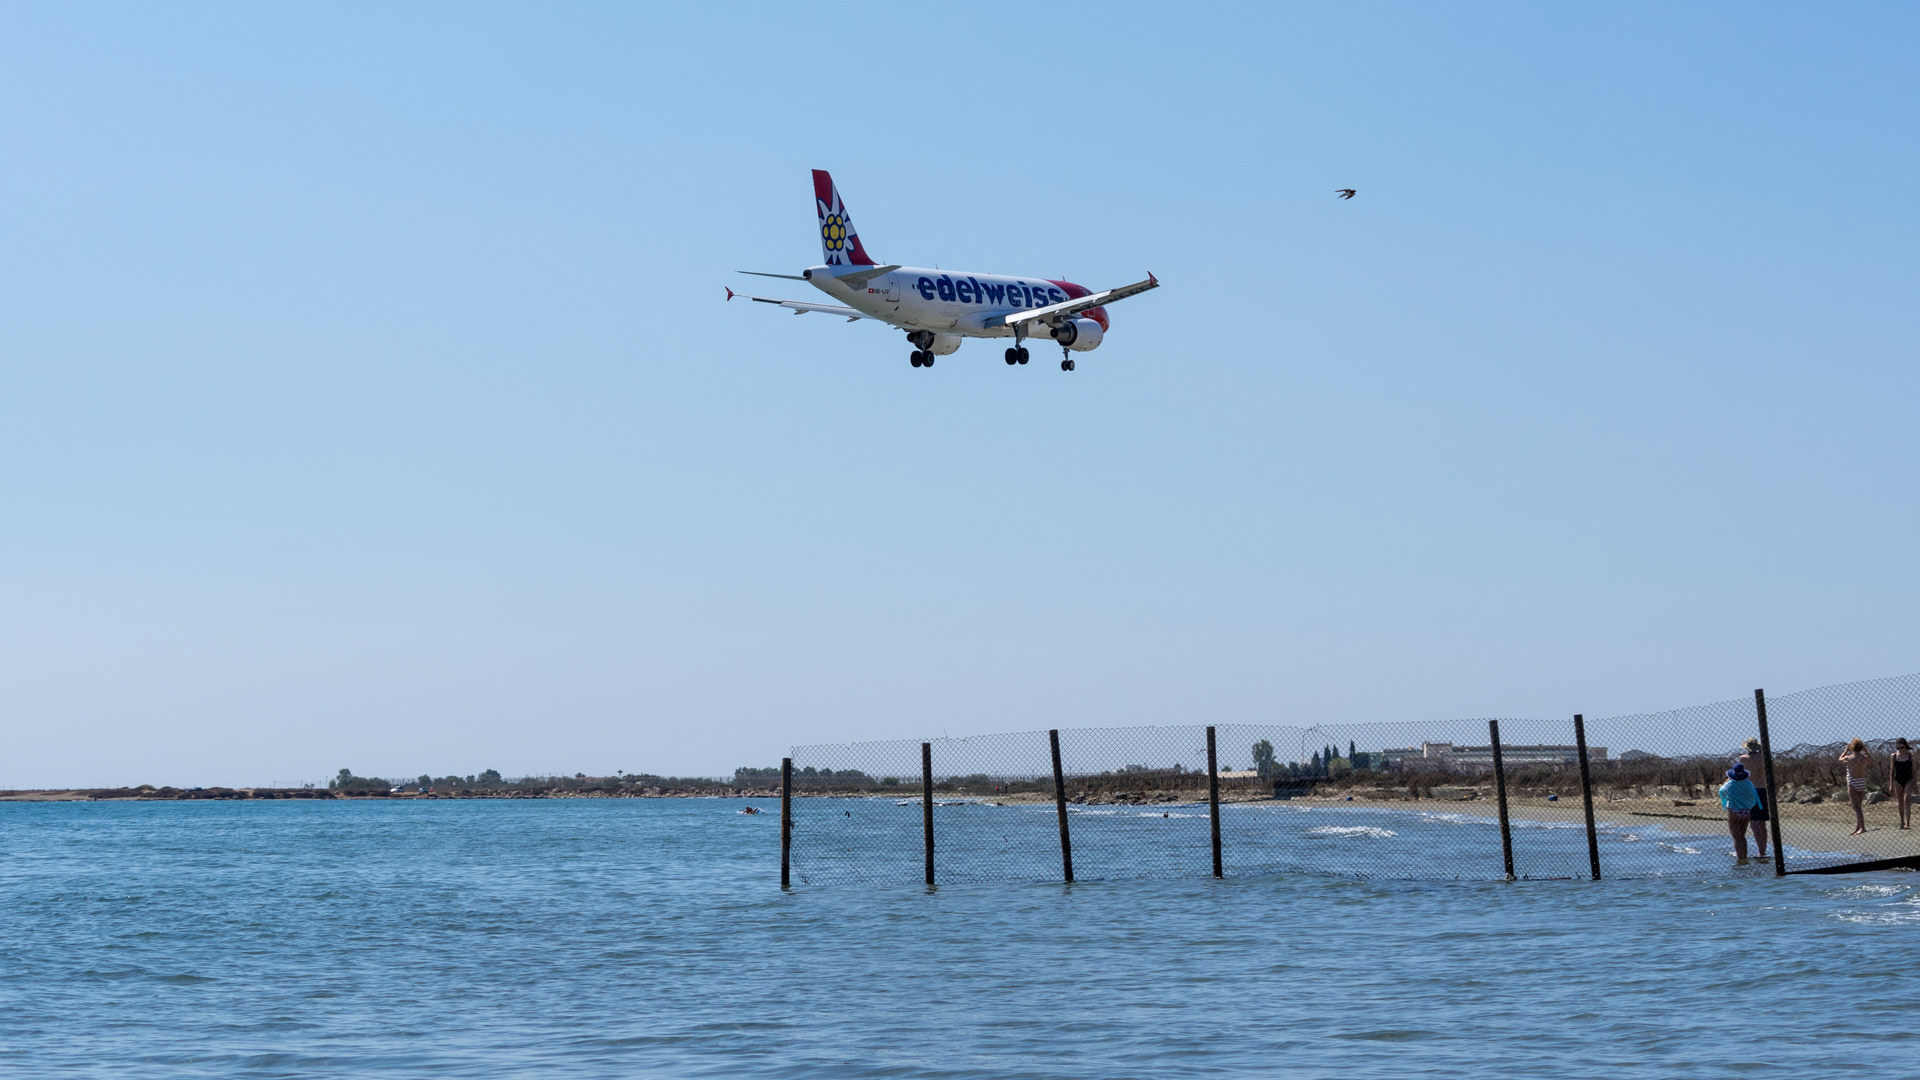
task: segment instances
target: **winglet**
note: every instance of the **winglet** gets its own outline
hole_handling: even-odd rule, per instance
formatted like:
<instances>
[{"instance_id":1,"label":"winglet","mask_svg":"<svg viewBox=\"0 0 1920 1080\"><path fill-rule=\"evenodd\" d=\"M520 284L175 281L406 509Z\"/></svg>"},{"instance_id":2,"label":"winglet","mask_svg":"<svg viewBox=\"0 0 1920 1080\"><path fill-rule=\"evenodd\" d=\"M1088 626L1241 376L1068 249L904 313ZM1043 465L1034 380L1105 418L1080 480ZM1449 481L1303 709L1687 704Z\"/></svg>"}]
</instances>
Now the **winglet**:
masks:
<instances>
[{"instance_id":1,"label":"winglet","mask_svg":"<svg viewBox=\"0 0 1920 1080\"><path fill-rule=\"evenodd\" d=\"M726 300L730 301L735 295L730 288L731 287L726 287L726 294L727 292Z\"/></svg>"},{"instance_id":2,"label":"winglet","mask_svg":"<svg viewBox=\"0 0 1920 1080\"><path fill-rule=\"evenodd\" d=\"M1156 277L1149 270L1149 281L1153 287L1157 287L1158 283Z\"/></svg>"}]
</instances>

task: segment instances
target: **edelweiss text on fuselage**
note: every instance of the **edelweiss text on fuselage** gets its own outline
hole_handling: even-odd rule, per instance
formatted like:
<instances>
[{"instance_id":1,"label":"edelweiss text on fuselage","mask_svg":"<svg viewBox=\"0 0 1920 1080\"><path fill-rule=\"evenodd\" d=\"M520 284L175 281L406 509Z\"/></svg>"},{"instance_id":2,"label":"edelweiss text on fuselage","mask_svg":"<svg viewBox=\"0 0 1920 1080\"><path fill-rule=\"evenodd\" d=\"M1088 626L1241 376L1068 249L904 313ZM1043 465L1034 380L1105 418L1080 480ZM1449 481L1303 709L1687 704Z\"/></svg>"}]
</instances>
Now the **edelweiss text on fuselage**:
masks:
<instances>
[{"instance_id":1,"label":"edelweiss text on fuselage","mask_svg":"<svg viewBox=\"0 0 1920 1080\"><path fill-rule=\"evenodd\" d=\"M990 281L983 283L972 277L954 278L944 274L937 278L922 276L917 279L915 288L925 300L995 306L1005 306L1021 309L1061 303L1069 299L1062 289L1050 285L1044 288L1022 282L1002 284Z\"/></svg>"}]
</instances>

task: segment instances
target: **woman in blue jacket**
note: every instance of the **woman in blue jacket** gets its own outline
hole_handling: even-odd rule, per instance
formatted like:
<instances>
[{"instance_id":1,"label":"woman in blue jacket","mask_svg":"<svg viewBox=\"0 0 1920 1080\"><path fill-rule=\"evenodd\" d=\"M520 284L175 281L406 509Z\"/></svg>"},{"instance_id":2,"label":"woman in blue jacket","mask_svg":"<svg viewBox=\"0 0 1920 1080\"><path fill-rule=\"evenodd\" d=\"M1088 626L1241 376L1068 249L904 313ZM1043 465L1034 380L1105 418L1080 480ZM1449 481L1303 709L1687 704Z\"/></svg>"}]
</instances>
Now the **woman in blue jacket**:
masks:
<instances>
[{"instance_id":1,"label":"woman in blue jacket","mask_svg":"<svg viewBox=\"0 0 1920 1080\"><path fill-rule=\"evenodd\" d=\"M1760 804L1760 797L1746 769L1737 762L1726 772L1727 782L1719 788L1719 798L1728 815L1728 827L1734 841L1739 865L1748 862L1747 830L1751 814Z\"/></svg>"}]
</instances>

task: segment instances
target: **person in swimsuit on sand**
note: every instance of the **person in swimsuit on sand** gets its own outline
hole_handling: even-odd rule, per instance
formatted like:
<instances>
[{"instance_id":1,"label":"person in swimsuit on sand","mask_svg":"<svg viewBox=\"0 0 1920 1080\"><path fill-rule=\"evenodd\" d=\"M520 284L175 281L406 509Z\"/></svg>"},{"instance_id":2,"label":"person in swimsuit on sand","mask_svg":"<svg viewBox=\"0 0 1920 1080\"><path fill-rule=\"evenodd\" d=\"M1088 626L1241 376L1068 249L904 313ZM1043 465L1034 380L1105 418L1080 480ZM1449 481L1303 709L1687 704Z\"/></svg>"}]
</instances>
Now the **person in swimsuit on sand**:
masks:
<instances>
[{"instance_id":1,"label":"person in swimsuit on sand","mask_svg":"<svg viewBox=\"0 0 1920 1080\"><path fill-rule=\"evenodd\" d=\"M1872 760L1863 739L1856 737L1850 742L1846 751L1836 759L1846 767L1848 795L1856 818L1856 829L1849 835L1861 835L1866 831L1863 810L1867 779L1867 771L1871 766Z\"/></svg>"},{"instance_id":2,"label":"person in swimsuit on sand","mask_svg":"<svg viewBox=\"0 0 1920 1080\"><path fill-rule=\"evenodd\" d=\"M1768 830L1769 810L1761 744L1757 738L1749 737L1743 742L1743 751L1738 758L1740 765L1747 770L1751 782L1755 788L1759 803L1749 816L1749 823L1757 848L1757 857L1763 860L1768 856L1769 835Z\"/></svg>"},{"instance_id":3,"label":"person in swimsuit on sand","mask_svg":"<svg viewBox=\"0 0 1920 1080\"><path fill-rule=\"evenodd\" d=\"M1914 776L1914 767L1911 747L1906 737L1896 738L1890 762L1889 788L1896 799L1900 822L1899 829L1910 829L1911 805L1911 787Z\"/></svg>"},{"instance_id":4,"label":"person in swimsuit on sand","mask_svg":"<svg viewBox=\"0 0 1920 1080\"><path fill-rule=\"evenodd\" d=\"M1751 812L1759 803L1757 792L1750 780L1748 772L1742 765L1736 763L1726 772L1727 782L1719 788L1719 798L1727 813L1728 828L1734 842L1738 863L1744 865L1749 861L1747 837Z\"/></svg>"}]
</instances>

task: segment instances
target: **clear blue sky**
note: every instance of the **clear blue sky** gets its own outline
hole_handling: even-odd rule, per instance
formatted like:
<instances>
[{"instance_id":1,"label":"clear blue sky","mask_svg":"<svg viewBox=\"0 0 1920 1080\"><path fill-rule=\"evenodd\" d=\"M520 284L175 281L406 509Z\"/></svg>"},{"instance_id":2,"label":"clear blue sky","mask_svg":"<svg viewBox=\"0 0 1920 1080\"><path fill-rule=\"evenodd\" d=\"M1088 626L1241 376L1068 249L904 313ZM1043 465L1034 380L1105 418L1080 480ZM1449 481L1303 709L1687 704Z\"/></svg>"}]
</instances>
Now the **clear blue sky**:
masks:
<instances>
[{"instance_id":1,"label":"clear blue sky","mask_svg":"<svg viewBox=\"0 0 1920 1080\"><path fill-rule=\"evenodd\" d=\"M1385 5L1323 3L1234 7L969 5L19 5L0 15L0 785L255 783L433 770L718 772L776 761L788 743L1113 724L1346 721L1635 711L1920 669L1917 481L1920 9L1902 4ZM1014 370L977 342L923 373L895 331L721 300L750 269L791 272L818 260L807 170L832 169L870 251L885 261L1059 276L1100 288L1157 273L1165 287L1114 307L1114 332L1068 376L1047 358Z\"/></svg>"}]
</instances>

